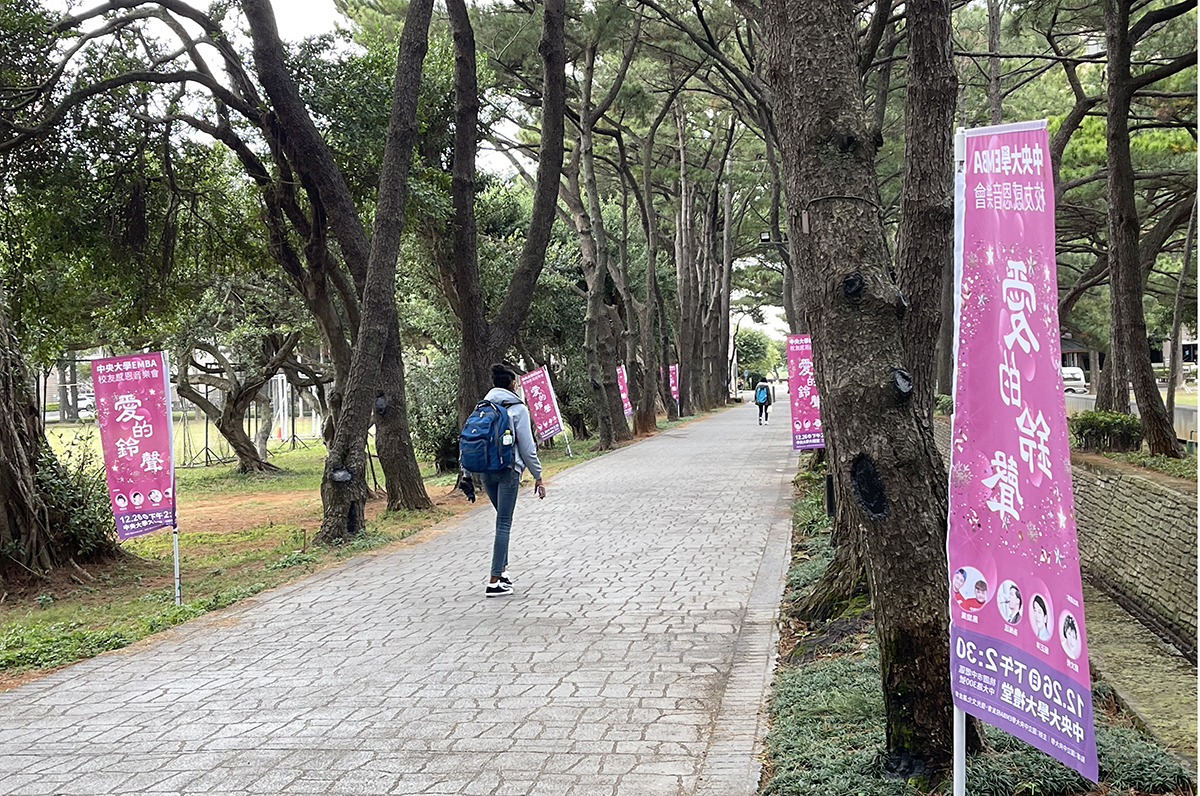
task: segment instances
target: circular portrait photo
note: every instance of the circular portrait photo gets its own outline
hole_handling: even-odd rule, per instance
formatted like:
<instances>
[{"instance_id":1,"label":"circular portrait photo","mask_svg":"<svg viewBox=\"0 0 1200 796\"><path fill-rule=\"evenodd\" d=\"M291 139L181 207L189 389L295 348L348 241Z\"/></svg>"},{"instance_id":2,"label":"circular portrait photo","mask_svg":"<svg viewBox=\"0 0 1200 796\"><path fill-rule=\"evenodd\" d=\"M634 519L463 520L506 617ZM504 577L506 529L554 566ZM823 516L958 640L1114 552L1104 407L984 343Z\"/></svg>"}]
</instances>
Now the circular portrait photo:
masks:
<instances>
[{"instance_id":1,"label":"circular portrait photo","mask_svg":"<svg viewBox=\"0 0 1200 796\"><path fill-rule=\"evenodd\" d=\"M144 496L139 492L136 491L131 494L130 498L135 508L140 508L144 502Z\"/></svg>"},{"instance_id":2,"label":"circular portrait photo","mask_svg":"<svg viewBox=\"0 0 1200 796\"><path fill-rule=\"evenodd\" d=\"M1036 592L1030 600L1028 606L1028 613L1030 624L1038 640L1043 641L1049 641L1053 634L1050 618L1052 614L1053 608L1048 596Z\"/></svg>"},{"instance_id":3,"label":"circular portrait photo","mask_svg":"<svg viewBox=\"0 0 1200 796\"><path fill-rule=\"evenodd\" d=\"M1060 639L1063 649L1070 658L1075 659L1079 657L1082 647L1080 630L1076 619L1070 611L1063 611L1059 621L1060 631Z\"/></svg>"},{"instance_id":4,"label":"circular portrait photo","mask_svg":"<svg viewBox=\"0 0 1200 796\"><path fill-rule=\"evenodd\" d=\"M976 611L982 608L987 602L990 596L988 583L983 574L975 567L967 566L956 569L952 574L951 578L952 598L959 607L969 611Z\"/></svg>"},{"instance_id":5,"label":"circular portrait photo","mask_svg":"<svg viewBox=\"0 0 1200 796\"><path fill-rule=\"evenodd\" d=\"M1024 614L1024 600L1020 589L1014 581L1005 580L1001 583L998 593L997 606L1001 615L1007 623L1015 625L1019 622Z\"/></svg>"},{"instance_id":6,"label":"circular portrait photo","mask_svg":"<svg viewBox=\"0 0 1200 796\"><path fill-rule=\"evenodd\" d=\"M128 506L128 500L125 495L121 493L118 493L113 496L113 503L118 509L125 510Z\"/></svg>"},{"instance_id":7,"label":"circular portrait photo","mask_svg":"<svg viewBox=\"0 0 1200 796\"><path fill-rule=\"evenodd\" d=\"M152 504L157 505L162 502L163 498L163 493L157 489L153 489L147 494Z\"/></svg>"}]
</instances>

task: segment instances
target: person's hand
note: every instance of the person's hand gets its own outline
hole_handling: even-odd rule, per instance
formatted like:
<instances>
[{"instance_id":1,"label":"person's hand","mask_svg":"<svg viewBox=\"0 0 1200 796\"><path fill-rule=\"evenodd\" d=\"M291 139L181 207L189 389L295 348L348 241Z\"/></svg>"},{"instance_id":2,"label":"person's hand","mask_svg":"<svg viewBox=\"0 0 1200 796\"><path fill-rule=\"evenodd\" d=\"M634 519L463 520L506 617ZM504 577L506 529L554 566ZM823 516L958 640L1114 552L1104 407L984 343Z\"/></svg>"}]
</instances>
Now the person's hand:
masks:
<instances>
[{"instance_id":1,"label":"person's hand","mask_svg":"<svg viewBox=\"0 0 1200 796\"><path fill-rule=\"evenodd\" d=\"M542 479L538 478L535 482L534 488L537 495L540 499L544 499L546 495L545 487L544 487Z\"/></svg>"}]
</instances>

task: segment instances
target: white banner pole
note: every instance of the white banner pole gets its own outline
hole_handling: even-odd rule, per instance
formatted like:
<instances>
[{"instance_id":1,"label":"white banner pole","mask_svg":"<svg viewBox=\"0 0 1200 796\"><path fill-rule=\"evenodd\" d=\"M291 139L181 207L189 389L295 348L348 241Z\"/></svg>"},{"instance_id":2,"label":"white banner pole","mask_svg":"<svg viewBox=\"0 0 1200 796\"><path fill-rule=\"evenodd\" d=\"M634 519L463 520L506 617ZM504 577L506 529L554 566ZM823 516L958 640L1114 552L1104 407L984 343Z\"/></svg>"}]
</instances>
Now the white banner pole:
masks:
<instances>
[{"instance_id":1,"label":"white banner pole","mask_svg":"<svg viewBox=\"0 0 1200 796\"><path fill-rule=\"evenodd\" d=\"M179 543L179 534L177 524L173 529L174 574L175 582L175 605L181 605L181 591L180 568Z\"/></svg>"},{"instance_id":2,"label":"white banner pole","mask_svg":"<svg viewBox=\"0 0 1200 796\"><path fill-rule=\"evenodd\" d=\"M965 159L966 151L964 127L957 127L954 141L955 177L955 226L954 281L955 294L955 361L957 361L958 319L961 297L962 260L965 187ZM953 763L952 796L965 796L966 760L966 713L956 705L953 710ZM956 397L955 386L951 386L951 395ZM950 542L947 534L947 547Z\"/></svg>"},{"instance_id":3,"label":"white banner pole","mask_svg":"<svg viewBox=\"0 0 1200 796\"><path fill-rule=\"evenodd\" d=\"M966 754L966 745L965 736L966 716L965 712L956 706L954 710L953 729L953 796L965 796Z\"/></svg>"}]
</instances>

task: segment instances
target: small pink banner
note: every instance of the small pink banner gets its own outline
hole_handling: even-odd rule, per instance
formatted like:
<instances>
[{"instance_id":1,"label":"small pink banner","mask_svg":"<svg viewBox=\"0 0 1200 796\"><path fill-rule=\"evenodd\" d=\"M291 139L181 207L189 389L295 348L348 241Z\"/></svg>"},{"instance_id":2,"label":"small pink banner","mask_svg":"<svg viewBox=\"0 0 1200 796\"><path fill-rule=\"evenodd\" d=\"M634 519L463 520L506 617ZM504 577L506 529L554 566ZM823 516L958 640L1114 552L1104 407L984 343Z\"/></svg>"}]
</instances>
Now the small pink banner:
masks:
<instances>
[{"instance_id":1,"label":"small pink banner","mask_svg":"<svg viewBox=\"0 0 1200 796\"><path fill-rule=\"evenodd\" d=\"M544 366L520 376L521 388L530 412L539 441L544 441L563 431L563 422L546 368Z\"/></svg>"},{"instance_id":2,"label":"small pink banner","mask_svg":"<svg viewBox=\"0 0 1200 796\"><path fill-rule=\"evenodd\" d=\"M155 352L91 360L97 416L111 505L113 510L119 539L123 540L176 524L169 372L164 352Z\"/></svg>"},{"instance_id":3,"label":"small pink banner","mask_svg":"<svg viewBox=\"0 0 1200 796\"><path fill-rule=\"evenodd\" d=\"M956 177L956 364L949 485L948 569L952 690L956 706L1036 747L1095 781L1097 774L1090 679L1060 357L1053 190L1046 121L974 129L965 133L965 160Z\"/></svg>"},{"instance_id":4,"label":"small pink banner","mask_svg":"<svg viewBox=\"0 0 1200 796\"><path fill-rule=\"evenodd\" d=\"M617 365L617 379L625 416L629 416L633 414L633 408L629 396L626 370L624 365Z\"/></svg>"},{"instance_id":5,"label":"small pink banner","mask_svg":"<svg viewBox=\"0 0 1200 796\"><path fill-rule=\"evenodd\" d=\"M672 397L678 402L679 400L679 391L678 368L678 364L671 364L669 367L669 371L670 389Z\"/></svg>"},{"instance_id":6,"label":"small pink banner","mask_svg":"<svg viewBox=\"0 0 1200 796\"><path fill-rule=\"evenodd\" d=\"M813 364L812 344L810 334L788 335L787 342L787 361L793 440L793 450L825 448L820 413L820 401L817 390Z\"/></svg>"}]
</instances>

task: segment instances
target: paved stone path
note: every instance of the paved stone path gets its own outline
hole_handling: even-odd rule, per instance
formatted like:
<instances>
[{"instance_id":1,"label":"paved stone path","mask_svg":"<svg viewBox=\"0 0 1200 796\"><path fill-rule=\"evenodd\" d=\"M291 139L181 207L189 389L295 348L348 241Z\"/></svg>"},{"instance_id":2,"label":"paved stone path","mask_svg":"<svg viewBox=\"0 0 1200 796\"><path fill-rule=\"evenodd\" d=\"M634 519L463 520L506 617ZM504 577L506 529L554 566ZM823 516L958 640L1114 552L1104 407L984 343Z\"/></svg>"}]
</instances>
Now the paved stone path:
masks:
<instances>
[{"instance_id":1,"label":"paved stone path","mask_svg":"<svg viewBox=\"0 0 1200 796\"><path fill-rule=\"evenodd\" d=\"M421 542L350 561L134 646L86 661L0 696L0 794L464 794L470 796L743 796L756 790L763 701L772 673L776 613L788 550L790 479L795 470L785 413L769 426L757 426L753 406L741 406L574 467L549 482L549 497L541 503L525 488L516 511L511 562L516 595L484 599L493 515L488 506L428 531Z\"/></svg>"}]
</instances>

